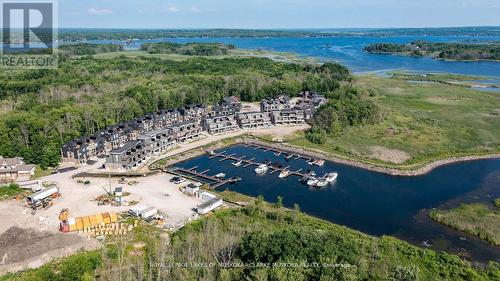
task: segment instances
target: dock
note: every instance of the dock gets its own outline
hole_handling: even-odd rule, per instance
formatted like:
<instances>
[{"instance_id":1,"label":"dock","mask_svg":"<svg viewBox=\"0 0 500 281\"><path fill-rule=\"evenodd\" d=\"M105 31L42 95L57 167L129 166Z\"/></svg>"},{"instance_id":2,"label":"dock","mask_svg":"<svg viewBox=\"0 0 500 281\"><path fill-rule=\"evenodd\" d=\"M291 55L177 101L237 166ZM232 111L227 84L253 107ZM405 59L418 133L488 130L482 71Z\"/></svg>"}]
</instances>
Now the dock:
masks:
<instances>
[{"instance_id":1,"label":"dock","mask_svg":"<svg viewBox=\"0 0 500 281\"><path fill-rule=\"evenodd\" d=\"M315 159L304 155L296 154L289 152L285 150L278 149L270 146L266 146L253 143L245 143L243 147L247 147L257 149L261 149L265 151L266 152L273 152L275 156L287 155L285 157L286 160L292 159L303 159L307 161L314 161ZM222 152L223 153L226 151Z\"/></svg>"},{"instance_id":2,"label":"dock","mask_svg":"<svg viewBox=\"0 0 500 281\"><path fill-rule=\"evenodd\" d=\"M269 170L270 170L269 174L272 174L284 171L285 170L289 170L290 167L280 167L273 165L268 161L263 163L255 161L255 158L249 159L245 159L246 156L237 157L235 153L229 155L224 152L221 152L211 156L211 158L221 158L218 162L222 162L230 160L236 162L242 161L242 167L258 166L264 164L268 165ZM289 171L289 176L292 175L300 177L306 177L308 174L303 173L301 169L294 171Z\"/></svg>"},{"instance_id":3,"label":"dock","mask_svg":"<svg viewBox=\"0 0 500 281\"><path fill-rule=\"evenodd\" d=\"M283 167L279 165L271 163L271 161L261 162L256 161L255 158L250 158L245 155L239 156L235 153L226 154L226 151L219 152L211 151L207 151L209 159L217 159L219 162L232 161L232 163L242 162L237 166L240 167L245 168L253 166L259 166L263 164L267 165L268 169L267 175L271 175L285 171L289 171L286 177L292 176L296 176L302 179L310 178L311 174L304 172L302 168L292 171L290 170L290 166ZM207 169L200 172L196 170L200 167L196 166L188 169L175 167L168 170L169 173L188 178L195 181L201 181L208 185L208 188L212 190L228 184L235 183L241 181L241 177L232 177L227 179L214 177L216 175L209 175L210 169ZM273 147L252 143L245 143L244 146L250 148L261 149L267 152L271 152L276 156L283 156L286 160L295 159L303 159L308 162L317 160L308 156L307 156Z\"/></svg>"},{"instance_id":4,"label":"dock","mask_svg":"<svg viewBox=\"0 0 500 281\"><path fill-rule=\"evenodd\" d=\"M203 180L208 186L212 190L227 184L236 183L242 179L238 177L232 177L227 179L223 179L208 175L209 169L199 172L195 171L198 167L196 166L189 169L181 168L171 168L168 172L176 175L188 178L192 180L198 181Z\"/></svg>"}]
</instances>

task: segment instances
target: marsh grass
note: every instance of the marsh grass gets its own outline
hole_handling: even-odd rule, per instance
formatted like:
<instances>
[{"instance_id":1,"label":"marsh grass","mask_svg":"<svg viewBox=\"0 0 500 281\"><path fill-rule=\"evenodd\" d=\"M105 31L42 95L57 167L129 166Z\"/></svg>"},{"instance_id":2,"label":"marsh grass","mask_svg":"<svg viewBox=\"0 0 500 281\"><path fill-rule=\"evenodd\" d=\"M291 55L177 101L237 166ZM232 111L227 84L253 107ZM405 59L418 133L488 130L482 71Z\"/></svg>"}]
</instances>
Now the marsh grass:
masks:
<instances>
[{"instance_id":1,"label":"marsh grass","mask_svg":"<svg viewBox=\"0 0 500 281\"><path fill-rule=\"evenodd\" d=\"M456 208L445 210L434 210L430 212L429 216L433 219L443 224L475 236L487 241L493 245L500 245L500 206L489 207L485 204L481 203L472 203L470 204L463 204ZM494 204L497 204L498 199L496 199Z\"/></svg>"},{"instance_id":2,"label":"marsh grass","mask_svg":"<svg viewBox=\"0 0 500 281\"><path fill-rule=\"evenodd\" d=\"M500 152L500 96L496 93L483 92L458 86L435 84L415 84L400 80L379 77L374 75L355 76L355 85L364 88L372 88L378 94L371 98L380 106L384 116L384 120L378 124L360 126L348 128L339 136L329 135L326 143L321 145L313 144L306 140L302 133L286 140L292 144L303 147L323 150L331 154L345 157L359 161L385 166L406 169L414 168L432 161L446 158L463 156L492 154ZM375 158L371 151L373 146L378 146L393 150L399 150L409 155L411 158L400 164L385 161Z\"/></svg>"}]
</instances>

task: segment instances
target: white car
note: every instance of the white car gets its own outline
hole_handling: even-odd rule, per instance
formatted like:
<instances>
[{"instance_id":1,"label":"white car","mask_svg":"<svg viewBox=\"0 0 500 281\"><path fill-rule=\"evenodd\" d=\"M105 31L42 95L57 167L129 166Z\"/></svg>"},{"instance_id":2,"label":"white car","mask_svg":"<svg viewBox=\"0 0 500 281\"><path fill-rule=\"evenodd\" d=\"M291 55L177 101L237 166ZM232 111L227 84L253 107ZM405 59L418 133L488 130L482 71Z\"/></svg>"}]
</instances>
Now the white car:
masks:
<instances>
[{"instance_id":1,"label":"white car","mask_svg":"<svg viewBox=\"0 0 500 281\"><path fill-rule=\"evenodd\" d=\"M187 181L185 180L187 179L185 179L181 177L173 177L171 181L175 184L181 184Z\"/></svg>"}]
</instances>

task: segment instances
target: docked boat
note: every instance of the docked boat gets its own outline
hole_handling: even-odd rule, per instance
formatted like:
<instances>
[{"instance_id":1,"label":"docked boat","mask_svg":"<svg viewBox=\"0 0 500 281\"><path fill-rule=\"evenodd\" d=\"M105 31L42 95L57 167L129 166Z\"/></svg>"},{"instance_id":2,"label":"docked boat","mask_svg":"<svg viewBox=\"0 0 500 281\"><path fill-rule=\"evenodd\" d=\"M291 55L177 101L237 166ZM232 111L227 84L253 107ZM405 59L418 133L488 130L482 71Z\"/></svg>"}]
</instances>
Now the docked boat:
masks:
<instances>
[{"instance_id":1,"label":"docked boat","mask_svg":"<svg viewBox=\"0 0 500 281\"><path fill-rule=\"evenodd\" d=\"M287 177L290 173L291 172L287 169L285 169L281 171L279 175L279 178L283 178Z\"/></svg>"},{"instance_id":2,"label":"docked boat","mask_svg":"<svg viewBox=\"0 0 500 281\"><path fill-rule=\"evenodd\" d=\"M336 180L338 176L338 173L336 172L330 172L332 173L328 173L325 177L325 180L328 182L332 182Z\"/></svg>"},{"instance_id":3,"label":"docked boat","mask_svg":"<svg viewBox=\"0 0 500 281\"><path fill-rule=\"evenodd\" d=\"M313 162L313 164L317 166L321 166L320 167L324 165L325 161L321 159L319 159Z\"/></svg>"},{"instance_id":4,"label":"docked boat","mask_svg":"<svg viewBox=\"0 0 500 281\"><path fill-rule=\"evenodd\" d=\"M259 165L255 170L255 173L258 174L265 174L267 172L268 168L269 167L265 164L263 164Z\"/></svg>"},{"instance_id":5,"label":"docked boat","mask_svg":"<svg viewBox=\"0 0 500 281\"><path fill-rule=\"evenodd\" d=\"M316 162L314 161L316 160L312 159L308 161L307 162L308 165L312 165Z\"/></svg>"},{"instance_id":6,"label":"docked boat","mask_svg":"<svg viewBox=\"0 0 500 281\"><path fill-rule=\"evenodd\" d=\"M312 177L307 181L307 185L311 186L315 186L319 181L320 180L314 177Z\"/></svg>"},{"instance_id":7,"label":"docked boat","mask_svg":"<svg viewBox=\"0 0 500 281\"><path fill-rule=\"evenodd\" d=\"M285 157L286 160L290 160L294 155L292 154L290 154Z\"/></svg>"},{"instance_id":8,"label":"docked boat","mask_svg":"<svg viewBox=\"0 0 500 281\"><path fill-rule=\"evenodd\" d=\"M231 163L232 165L236 167L240 167L242 165L242 161L241 160L236 162Z\"/></svg>"},{"instance_id":9,"label":"docked boat","mask_svg":"<svg viewBox=\"0 0 500 281\"><path fill-rule=\"evenodd\" d=\"M207 152L209 153L208 154L212 156L215 155L215 151L211 150Z\"/></svg>"},{"instance_id":10,"label":"docked boat","mask_svg":"<svg viewBox=\"0 0 500 281\"><path fill-rule=\"evenodd\" d=\"M219 179L226 177L225 176L227 175L224 173L219 173L214 176Z\"/></svg>"},{"instance_id":11,"label":"docked boat","mask_svg":"<svg viewBox=\"0 0 500 281\"><path fill-rule=\"evenodd\" d=\"M318 181L315 186L318 187L322 187L326 186L329 182L323 179L322 179Z\"/></svg>"}]
</instances>

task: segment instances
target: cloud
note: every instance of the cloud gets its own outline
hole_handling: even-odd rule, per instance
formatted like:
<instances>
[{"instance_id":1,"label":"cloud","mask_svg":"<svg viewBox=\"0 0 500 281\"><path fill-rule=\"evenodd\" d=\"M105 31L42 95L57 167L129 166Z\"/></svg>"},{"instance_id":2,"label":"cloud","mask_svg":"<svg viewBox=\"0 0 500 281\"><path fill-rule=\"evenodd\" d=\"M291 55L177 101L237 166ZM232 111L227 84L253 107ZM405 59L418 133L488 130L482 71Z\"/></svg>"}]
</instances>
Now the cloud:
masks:
<instances>
[{"instance_id":1,"label":"cloud","mask_svg":"<svg viewBox=\"0 0 500 281\"><path fill-rule=\"evenodd\" d=\"M173 13L179 12L181 10L175 6L171 6L167 8L167 11Z\"/></svg>"},{"instance_id":2,"label":"cloud","mask_svg":"<svg viewBox=\"0 0 500 281\"><path fill-rule=\"evenodd\" d=\"M113 13L113 11L109 9L102 9L94 8L90 8L89 10L88 8L88 13L92 15L109 15Z\"/></svg>"},{"instance_id":3,"label":"cloud","mask_svg":"<svg viewBox=\"0 0 500 281\"><path fill-rule=\"evenodd\" d=\"M192 6L191 9L191 11L196 13L202 11L196 6Z\"/></svg>"}]
</instances>

